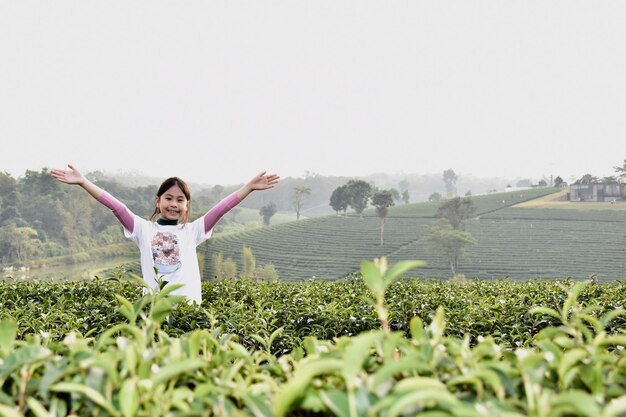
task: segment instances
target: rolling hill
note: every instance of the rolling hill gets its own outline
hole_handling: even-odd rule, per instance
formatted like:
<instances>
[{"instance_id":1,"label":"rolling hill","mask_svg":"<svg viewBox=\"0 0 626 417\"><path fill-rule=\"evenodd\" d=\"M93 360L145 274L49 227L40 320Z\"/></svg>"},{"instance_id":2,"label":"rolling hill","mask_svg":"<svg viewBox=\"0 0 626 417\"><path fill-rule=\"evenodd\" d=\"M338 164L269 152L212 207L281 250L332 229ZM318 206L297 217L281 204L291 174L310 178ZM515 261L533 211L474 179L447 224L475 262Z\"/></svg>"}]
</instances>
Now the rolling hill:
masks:
<instances>
[{"instance_id":1,"label":"rolling hill","mask_svg":"<svg viewBox=\"0 0 626 417\"><path fill-rule=\"evenodd\" d=\"M561 279L569 277L580 280L596 274L600 280L624 279L623 256L626 245L626 203L619 203L621 210L613 206L587 206L583 203L565 203L561 206L551 204L527 204L535 200L550 202L549 194L557 193L556 189L544 188L471 197L477 209L475 218L468 223L468 229L478 242L469 250L469 258L461 262L459 272L470 278L492 279L508 277L515 280L532 278ZM385 245L380 245L379 220L373 210L366 211L362 219L356 216L329 216L289 222L259 229L215 236L202 246L206 260L203 274L206 278L214 276L211 254L220 253L240 264L244 245L251 248L256 258L257 265L273 264L282 280L299 281L313 278L329 280L341 278L357 271L362 260L386 256L392 261L419 259L427 262L427 266L414 271L413 275L428 279L450 278L451 273L445 260L426 254L423 238L424 231L434 222L439 203L431 202L391 207L385 226Z\"/></svg>"}]
</instances>

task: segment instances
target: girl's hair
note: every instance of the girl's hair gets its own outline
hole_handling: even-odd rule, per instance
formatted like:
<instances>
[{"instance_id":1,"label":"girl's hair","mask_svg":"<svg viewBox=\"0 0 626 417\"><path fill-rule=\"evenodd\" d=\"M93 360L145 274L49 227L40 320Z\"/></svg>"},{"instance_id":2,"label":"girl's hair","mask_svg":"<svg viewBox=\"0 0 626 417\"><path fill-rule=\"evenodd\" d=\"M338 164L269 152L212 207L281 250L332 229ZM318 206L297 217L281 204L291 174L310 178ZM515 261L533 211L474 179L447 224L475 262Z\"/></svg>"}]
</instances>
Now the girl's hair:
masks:
<instances>
[{"instance_id":1,"label":"girl's hair","mask_svg":"<svg viewBox=\"0 0 626 417\"><path fill-rule=\"evenodd\" d=\"M181 179L177 177L170 177L163 182L158 189L156 197L159 198L168 190L173 186L178 186L186 197L188 205L187 210L185 214L181 219L181 223L185 224L188 220L191 213L191 198L190 191L189 187L187 183ZM159 214L159 209L157 205L154 211L150 218L150 221L155 221Z\"/></svg>"}]
</instances>

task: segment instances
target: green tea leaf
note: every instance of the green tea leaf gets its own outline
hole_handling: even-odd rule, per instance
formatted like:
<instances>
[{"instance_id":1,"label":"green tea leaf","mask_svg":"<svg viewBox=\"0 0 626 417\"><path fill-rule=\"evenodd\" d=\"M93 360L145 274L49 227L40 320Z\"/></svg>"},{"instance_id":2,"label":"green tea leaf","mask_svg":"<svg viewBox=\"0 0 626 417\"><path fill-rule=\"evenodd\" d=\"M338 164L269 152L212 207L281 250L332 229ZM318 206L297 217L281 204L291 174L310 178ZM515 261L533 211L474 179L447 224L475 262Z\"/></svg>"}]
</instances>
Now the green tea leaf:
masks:
<instances>
[{"instance_id":1,"label":"green tea leaf","mask_svg":"<svg viewBox=\"0 0 626 417\"><path fill-rule=\"evenodd\" d=\"M623 395L617 398L612 399L604 409L600 417L619 417L623 416L626 411L626 395Z\"/></svg>"},{"instance_id":2,"label":"green tea leaf","mask_svg":"<svg viewBox=\"0 0 626 417\"><path fill-rule=\"evenodd\" d=\"M573 390L561 393L552 398L551 403L552 407L563 410L570 411L566 413L559 413L554 415L574 414L579 416L596 417L600 416L600 408L589 394L580 390Z\"/></svg>"},{"instance_id":3,"label":"green tea leaf","mask_svg":"<svg viewBox=\"0 0 626 417\"><path fill-rule=\"evenodd\" d=\"M286 415L293 403L303 396L312 379L318 375L339 370L340 370L343 364L341 360L333 358L322 358L304 364L301 368L297 369L292 379L288 380L276 397L276 401L275 408L277 416L281 417Z\"/></svg>"},{"instance_id":4,"label":"green tea leaf","mask_svg":"<svg viewBox=\"0 0 626 417\"><path fill-rule=\"evenodd\" d=\"M32 397L30 397L26 400L29 408L35 416L36 417L53 417L52 413L51 413L47 410L45 408L39 401Z\"/></svg>"},{"instance_id":5,"label":"green tea leaf","mask_svg":"<svg viewBox=\"0 0 626 417\"><path fill-rule=\"evenodd\" d=\"M560 313L555 310L550 308L544 307L535 307L531 309L530 308L529 314L541 314L550 316L555 318L562 322L563 319Z\"/></svg>"},{"instance_id":6,"label":"green tea leaf","mask_svg":"<svg viewBox=\"0 0 626 417\"><path fill-rule=\"evenodd\" d=\"M412 261L402 261L397 263L391 268L387 272L383 278L386 286L387 286L407 272L415 268L425 266L426 262L414 260Z\"/></svg>"},{"instance_id":7,"label":"green tea leaf","mask_svg":"<svg viewBox=\"0 0 626 417\"><path fill-rule=\"evenodd\" d=\"M197 358L193 358L191 359L186 359L171 363L163 367L155 374L151 378L152 382L156 385L164 383L171 379L184 373L193 371L208 366L206 362Z\"/></svg>"},{"instance_id":8,"label":"green tea leaf","mask_svg":"<svg viewBox=\"0 0 626 417\"><path fill-rule=\"evenodd\" d=\"M29 365L49 357L52 355L52 352L48 349L38 345L30 344L21 347L9 354L2 365L0 367L0 374L3 378L7 376L12 372L20 368L25 365Z\"/></svg>"},{"instance_id":9,"label":"green tea leaf","mask_svg":"<svg viewBox=\"0 0 626 417\"><path fill-rule=\"evenodd\" d=\"M569 323L569 314L572 307L577 300L580 293L590 282L578 282L571 288L565 301L562 308L562 317L561 319L563 323Z\"/></svg>"},{"instance_id":10,"label":"green tea leaf","mask_svg":"<svg viewBox=\"0 0 626 417\"><path fill-rule=\"evenodd\" d=\"M137 316L136 312L134 311L133 304L125 298L119 294L115 294L116 298L121 305L118 310L131 324L135 324Z\"/></svg>"},{"instance_id":11,"label":"green tea leaf","mask_svg":"<svg viewBox=\"0 0 626 417\"><path fill-rule=\"evenodd\" d=\"M259 395L255 395L244 391L239 394L241 398L246 405L250 410L253 416L258 417L274 417L274 414L267 403L264 402L263 397Z\"/></svg>"},{"instance_id":12,"label":"green tea leaf","mask_svg":"<svg viewBox=\"0 0 626 417\"><path fill-rule=\"evenodd\" d=\"M383 277L379 268L374 262L370 261L366 261L361 264L361 272L363 280L366 284L370 291L377 297L383 294L385 289Z\"/></svg>"},{"instance_id":13,"label":"green tea leaf","mask_svg":"<svg viewBox=\"0 0 626 417\"><path fill-rule=\"evenodd\" d=\"M54 385L50 388L51 391L71 393L80 395L88 399L109 413L114 416L120 416L119 412L97 391L92 388L86 386L78 383L68 382L62 382Z\"/></svg>"},{"instance_id":14,"label":"green tea leaf","mask_svg":"<svg viewBox=\"0 0 626 417\"><path fill-rule=\"evenodd\" d=\"M17 323L12 320L4 320L0 322L0 358L6 358L12 350L15 340L17 333Z\"/></svg>"},{"instance_id":15,"label":"green tea leaf","mask_svg":"<svg viewBox=\"0 0 626 417\"><path fill-rule=\"evenodd\" d=\"M419 340L423 337L424 331L424 325L422 319L416 316L415 316L411 319L410 323L410 327L411 337L415 340Z\"/></svg>"},{"instance_id":16,"label":"green tea leaf","mask_svg":"<svg viewBox=\"0 0 626 417\"><path fill-rule=\"evenodd\" d=\"M349 417L351 416L349 403L348 396L345 392L337 390L323 390L319 392L320 397L324 403L330 410L335 416L344 417Z\"/></svg>"},{"instance_id":17,"label":"green tea leaf","mask_svg":"<svg viewBox=\"0 0 626 417\"><path fill-rule=\"evenodd\" d=\"M370 356L372 346L378 341L382 339L384 335L380 332L369 332L367 333L363 333L350 339L350 343L346 348L343 354L342 375L347 386L353 386L355 378L362 368L362 365L366 358Z\"/></svg>"},{"instance_id":18,"label":"green tea leaf","mask_svg":"<svg viewBox=\"0 0 626 417\"><path fill-rule=\"evenodd\" d=\"M139 393L137 389L137 382L136 378L131 378L124 381L120 389L119 394L119 401L121 412L124 417L131 417L135 416L139 407L140 400L139 397Z\"/></svg>"},{"instance_id":19,"label":"green tea leaf","mask_svg":"<svg viewBox=\"0 0 626 417\"><path fill-rule=\"evenodd\" d=\"M0 404L0 417L24 417L22 413L21 413L15 408L10 407L2 404Z\"/></svg>"}]
</instances>

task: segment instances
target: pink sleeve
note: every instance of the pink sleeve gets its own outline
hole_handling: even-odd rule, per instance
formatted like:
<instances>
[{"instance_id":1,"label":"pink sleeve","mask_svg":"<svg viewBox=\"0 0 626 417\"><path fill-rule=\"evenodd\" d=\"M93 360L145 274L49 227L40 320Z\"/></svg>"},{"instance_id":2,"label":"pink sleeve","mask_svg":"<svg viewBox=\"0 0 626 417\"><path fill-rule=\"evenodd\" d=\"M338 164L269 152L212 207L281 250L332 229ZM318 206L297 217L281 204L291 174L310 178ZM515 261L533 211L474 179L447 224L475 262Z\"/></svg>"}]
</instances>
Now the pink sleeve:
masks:
<instances>
[{"instance_id":1,"label":"pink sleeve","mask_svg":"<svg viewBox=\"0 0 626 417\"><path fill-rule=\"evenodd\" d=\"M107 207L111 209L113 213L118 219L121 223L125 229L132 233L134 228L134 215L125 205L120 202L115 198L105 191L98 199L98 201Z\"/></svg>"},{"instance_id":2,"label":"pink sleeve","mask_svg":"<svg viewBox=\"0 0 626 417\"><path fill-rule=\"evenodd\" d=\"M215 224L219 221L221 217L241 202L236 192L234 192L222 200L215 206L207 212L204 216L204 228L206 233L213 228Z\"/></svg>"}]
</instances>

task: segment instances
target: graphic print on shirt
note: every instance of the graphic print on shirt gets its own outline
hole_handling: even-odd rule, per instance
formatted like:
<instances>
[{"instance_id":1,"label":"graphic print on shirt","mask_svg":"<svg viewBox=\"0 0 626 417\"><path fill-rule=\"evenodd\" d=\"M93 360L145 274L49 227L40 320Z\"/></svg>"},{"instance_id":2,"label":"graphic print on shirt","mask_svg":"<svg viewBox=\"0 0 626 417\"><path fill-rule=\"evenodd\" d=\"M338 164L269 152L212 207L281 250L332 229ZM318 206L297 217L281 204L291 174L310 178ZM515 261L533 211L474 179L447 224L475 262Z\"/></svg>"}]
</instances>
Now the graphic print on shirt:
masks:
<instances>
[{"instance_id":1,"label":"graphic print on shirt","mask_svg":"<svg viewBox=\"0 0 626 417\"><path fill-rule=\"evenodd\" d=\"M171 273L177 270L181 267L179 246L176 234L169 232L159 232L154 235L151 243L153 260L158 272L165 274Z\"/></svg>"}]
</instances>

